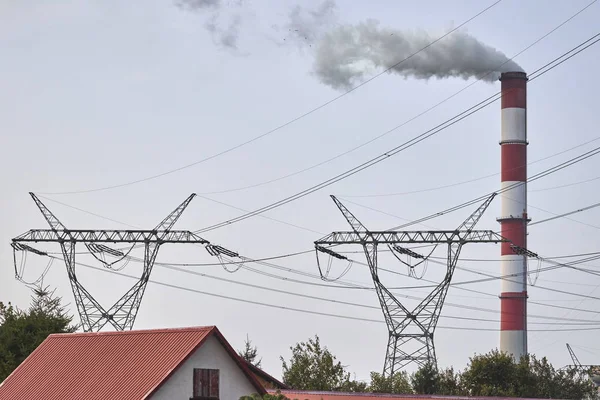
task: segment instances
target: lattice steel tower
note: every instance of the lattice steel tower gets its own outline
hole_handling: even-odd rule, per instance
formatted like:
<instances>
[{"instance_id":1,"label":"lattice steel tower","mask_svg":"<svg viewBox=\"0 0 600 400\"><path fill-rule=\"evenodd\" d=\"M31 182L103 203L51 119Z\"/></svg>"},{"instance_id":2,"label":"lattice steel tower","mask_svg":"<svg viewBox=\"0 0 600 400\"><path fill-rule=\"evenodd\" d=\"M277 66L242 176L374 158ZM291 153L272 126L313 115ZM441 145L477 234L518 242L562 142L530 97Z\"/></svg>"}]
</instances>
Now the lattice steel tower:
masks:
<instances>
[{"instance_id":1,"label":"lattice steel tower","mask_svg":"<svg viewBox=\"0 0 600 400\"><path fill-rule=\"evenodd\" d=\"M31 247L28 243L47 242L59 242L78 311L84 332L99 331L108 323L119 331L132 329L138 311L156 259L160 246L167 243L194 243L206 245L209 252L219 254L227 249L212 245L206 240L189 231L170 230L196 194L191 195L152 230L69 230L59 220L34 194L29 193L52 229L33 229L11 240L14 251L27 251L42 255L48 254ZM98 260L103 261L94 253L105 253L124 259L128 255L109 247L104 243L127 243L133 245L142 244L144 248L143 271L138 281L117 301L109 309L105 309L78 280L76 272L75 250L77 243L83 243Z\"/></svg>"},{"instance_id":2,"label":"lattice steel tower","mask_svg":"<svg viewBox=\"0 0 600 400\"><path fill-rule=\"evenodd\" d=\"M315 242L316 250L337 258L346 259L346 257L332 250L335 245L352 244L362 245L388 329L389 337L383 373L387 378L412 362L422 366L428 363L437 364L434 343L434 333L459 256L462 246L467 243L493 243L506 242L504 238L490 230L472 230L496 195L493 194L455 230L441 231L370 231L335 197L331 197L353 230L334 232ZM386 245L393 251L400 254L418 255L411 250L400 246L402 244L447 244L447 266L444 278L414 309L409 309L380 281L378 270L378 245Z\"/></svg>"}]
</instances>

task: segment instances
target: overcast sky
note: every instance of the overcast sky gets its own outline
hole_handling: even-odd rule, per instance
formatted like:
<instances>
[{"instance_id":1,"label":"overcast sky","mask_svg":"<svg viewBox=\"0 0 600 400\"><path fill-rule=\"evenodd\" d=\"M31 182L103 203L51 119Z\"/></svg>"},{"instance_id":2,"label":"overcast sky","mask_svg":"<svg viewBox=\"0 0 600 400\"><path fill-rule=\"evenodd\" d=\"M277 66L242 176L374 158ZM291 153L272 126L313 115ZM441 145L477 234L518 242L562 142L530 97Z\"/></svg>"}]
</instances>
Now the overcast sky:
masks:
<instances>
[{"instance_id":1,"label":"overcast sky","mask_svg":"<svg viewBox=\"0 0 600 400\"><path fill-rule=\"evenodd\" d=\"M476 81L472 78L422 79L387 73L323 108L233 151L165 176L107 190L90 191L147 178L199 161L248 141L298 117L343 93L343 82L333 64L344 47L334 40L338 27L375 20L383 32L408 32L408 38L426 34L436 38L472 17L494 2L464 1L277 2L256 1L74 1L0 0L0 106L2 206L0 210L0 300L27 307L30 291L15 279L10 239L32 228L48 228L27 192L37 192L67 227L93 229L152 228L191 193L198 193L177 224L178 229L198 230L289 196L385 152L499 91L499 82L478 82L437 108L356 151L286 179L277 179L320 163L364 143L401 124ZM430 214L499 189L500 146L500 106L497 102L467 119L365 171L283 207L201 235L253 259L313 249L312 242L329 232L349 228L328 195L335 194L371 229L383 229ZM247 334L258 348L266 371L280 377L280 355L289 358L289 346L317 334L358 379L368 379L370 371L382 371L387 339L385 324L298 313L149 283L135 327L148 328L217 325L234 347L241 348ZM272 261L306 275L255 264L231 274L219 266L181 267L192 274L156 266L151 279L208 293L275 305L383 321L374 292L339 288L319 280L314 253ZM598 146L598 140L561 154L556 154L599 137L597 65L600 47L594 46L531 83L528 92L528 162L556 155L529 166L529 176ZM564 343L572 343L582 363L600 363L598 331L567 331L583 327L543 317L560 317L600 322L597 300L559 294L546 287L600 297L600 277L564 268L541 273L528 298L543 304L592 310L587 312L529 304L529 330L563 329L555 332L529 332L529 350L560 366L571 362ZM466 33L510 58L589 4L589 0L556 2L504 0L429 49L456 56L450 43ZM439 365L463 368L472 354L488 351L499 344L499 280L462 286L488 295L450 288L447 303L485 308L488 313L445 305L435 338ZM598 202L598 180L552 189L598 177L600 159L592 158L529 185L529 213L534 222ZM529 249L547 257L599 251L600 208L529 228ZM530 73L598 32L600 4L595 4L514 60ZM79 266L79 280L108 308L135 282L131 279ZM163 246L157 260L166 263L216 263L201 247L174 244ZM76 311L64 264L56 261L44 279ZM500 246L470 244L465 247L462 258L498 260ZM428 227L453 230L476 206L426 222ZM367 267L355 263L342 280L371 286ZM499 276L498 261L462 261L459 266ZM29 255L24 279L35 280L47 265L47 259ZM353 84L382 72L375 59L385 64L395 57L387 52L372 55L374 61ZM428 284L408 277L381 272L382 281L392 287ZM498 230L499 199L495 200L477 227ZM373 309L298 297L292 292L367 305ZM406 274L408 267L382 255L382 267ZM280 293L213 279L198 273L285 291ZM430 262L424 279L439 279L444 267ZM478 279L482 275L457 269L454 282ZM140 265L132 261L121 272L139 275ZM402 289L402 295L426 296L426 289ZM347 265L335 262L330 275L339 275ZM447 327L485 328L490 331L452 330ZM467 184L423 191L487 176ZM479 322L449 318L453 316L481 318ZM78 260L91 264L94 260L82 255ZM312 283L285 282L281 277ZM599 262L585 264L600 271ZM58 244L43 249L59 252ZM434 256L445 257L441 247Z\"/></svg>"}]
</instances>

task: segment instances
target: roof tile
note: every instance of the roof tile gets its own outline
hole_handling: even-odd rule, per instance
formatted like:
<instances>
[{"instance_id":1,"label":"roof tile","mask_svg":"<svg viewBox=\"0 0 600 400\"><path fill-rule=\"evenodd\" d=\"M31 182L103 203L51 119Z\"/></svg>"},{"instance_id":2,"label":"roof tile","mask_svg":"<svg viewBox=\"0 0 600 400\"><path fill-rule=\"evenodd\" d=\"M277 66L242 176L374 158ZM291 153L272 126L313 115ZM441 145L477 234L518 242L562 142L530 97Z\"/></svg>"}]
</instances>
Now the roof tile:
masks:
<instances>
[{"instance_id":1,"label":"roof tile","mask_svg":"<svg viewBox=\"0 0 600 400\"><path fill-rule=\"evenodd\" d=\"M188 328L89 333L55 334L49 336L0 386L0 400L27 399L61 400L72 399L103 400L107 399L122 400L141 400L152 394L168 376L211 335L214 333L231 354L232 349L215 327ZM235 352L232 356L240 363ZM245 365L239 365L246 372Z\"/></svg>"}]
</instances>

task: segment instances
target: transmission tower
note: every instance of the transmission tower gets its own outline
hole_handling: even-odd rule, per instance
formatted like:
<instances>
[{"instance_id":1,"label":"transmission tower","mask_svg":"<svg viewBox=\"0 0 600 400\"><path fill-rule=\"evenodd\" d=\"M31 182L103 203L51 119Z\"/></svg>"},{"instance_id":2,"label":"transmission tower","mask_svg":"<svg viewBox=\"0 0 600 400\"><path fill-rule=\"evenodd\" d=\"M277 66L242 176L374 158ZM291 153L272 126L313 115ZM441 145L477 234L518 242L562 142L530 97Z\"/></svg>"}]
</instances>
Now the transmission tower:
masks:
<instances>
[{"instance_id":1,"label":"transmission tower","mask_svg":"<svg viewBox=\"0 0 600 400\"><path fill-rule=\"evenodd\" d=\"M567 342L566 346L570 356L574 364L566 367L573 367L581 376L587 376L595 385L600 391L600 365L582 365L569 344Z\"/></svg>"},{"instance_id":2,"label":"transmission tower","mask_svg":"<svg viewBox=\"0 0 600 400\"><path fill-rule=\"evenodd\" d=\"M238 255L218 246L212 245L206 240L188 231L170 230L196 194L191 195L152 230L69 230L59 220L34 194L29 193L52 229L33 229L13 239L12 246L14 251L32 252L41 255L48 255L26 243L51 242L59 243L84 332L100 331L105 325L110 324L118 331L128 330L132 329L159 249L162 244L171 243L203 244L212 255L219 254ZM131 244L131 249L137 245L144 245L143 271L138 281L118 300L107 310L98 302L78 280L76 272L75 250L78 243L83 243L94 257L108 266L97 254L107 254L118 257L118 261L126 258L128 254L108 247L103 243L122 244ZM17 267L15 255L15 270Z\"/></svg>"},{"instance_id":3,"label":"transmission tower","mask_svg":"<svg viewBox=\"0 0 600 400\"><path fill-rule=\"evenodd\" d=\"M437 364L433 336L462 247L465 243L492 243L507 242L504 238L490 230L472 230L496 195L493 194L454 231L369 231L335 196L331 197L353 230L334 232L315 242L318 257L319 252L341 259L347 259L342 255L330 249L338 245L354 244L362 246L365 254L389 333L389 338L384 366L383 375L389 377L411 363L422 366L428 363ZM387 245L393 252L425 258L400 244L447 244L447 269L443 279L412 311L403 305L380 280L378 273L378 246Z\"/></svg>"}]
</instances>

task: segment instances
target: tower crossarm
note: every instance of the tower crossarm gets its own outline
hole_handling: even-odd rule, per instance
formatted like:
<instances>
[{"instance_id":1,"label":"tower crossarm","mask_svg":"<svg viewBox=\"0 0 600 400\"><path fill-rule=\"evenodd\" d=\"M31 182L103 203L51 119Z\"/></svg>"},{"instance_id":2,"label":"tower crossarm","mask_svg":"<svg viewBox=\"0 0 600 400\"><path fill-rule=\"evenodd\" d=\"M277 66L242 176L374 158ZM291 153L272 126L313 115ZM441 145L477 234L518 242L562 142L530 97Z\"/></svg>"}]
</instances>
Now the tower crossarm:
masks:
<instances>
[{"instance_id":1,"label":"tower crossarm","mask_svg":"<svg viewBox=\"0 0 600 400\"><path fill-rule=\"evenodd\" d=\"M473 230L496 195L492 194L455 230L401 231L392 230L382 231L371 231L333 195L332 198L350 226L352 230L334 232L314 242L317 254L317 262L320 252L339 259L347 259L344 255L337 253L334 248L340 245L360 245L363 249L388 330L388 344L383 373L384 377L391 377L400 369L411 363L415 363L420 366L430 363L436 364L435 348L433 338L448 289L463 245L467 243L493 243L510 242L500 235L490 230ZM401 245L422 244L447 245L448 255L446 273L443 280L415 307L410 310L390 291L380 279L378 272L378 246L384 244L400 253L419 257L426 260L429 256L424 257Z\"/></svg>"},{"instance_id":2,"label":"tower crossarm","mask_svg":"<svg viewBox=\"0 0 600 400\"><path fill-rule=\"evenodd\" d=\"M208 244L208 241L189 231L179 230L96 230L34 229L28 231L12 240L14 242L62 242L71 241L93 243L193 243Z\"/></svg>"},{"instance_id":3,"label":"tower crossarm","mask_svg":"<svg viewBox=\"0 0 600 400\"><path fill-rule=\"evenodd\" d=\"M105 326L109 325L118 330L125 330L132 329L161 244L180 243L210 245L209 241L189 231L181 230L171 230L195 195L191 195L165 218L153 230L87 230L67 229L58 219L32 192L31 196L49 225L51 229L32 229L13 239L12 244L14 251L29 251L41 255L48 254L31 247L26 243L47 242L58 243L62 251L63 257L84 331L99 331ZM113 244L121 243L136 244L142 244L144 249L143 271L137 282L108 310L102 306L78 280L76 272L75 248L78 243L83 243L87 246L100 243ZM122 255L122 253L102 244L104 252L114 255Z\"/></svg>"},{"instance_id":4,"label":"tower crossarm","mask_svg":"<svg viewBox=\"0 0 600 400\"><path fill-rule=\"evenodd\" d=\"M507 242L507 240L500 235L490 230L442 230L438 231L340 231L334 232L316 241L314 245L326 246L330 245L351 244L396 244L400 243L409 244L421 244L426 243L430 244L441 243L453 244L454 243L496 243Z\"/></svg>"}]
</instances>

